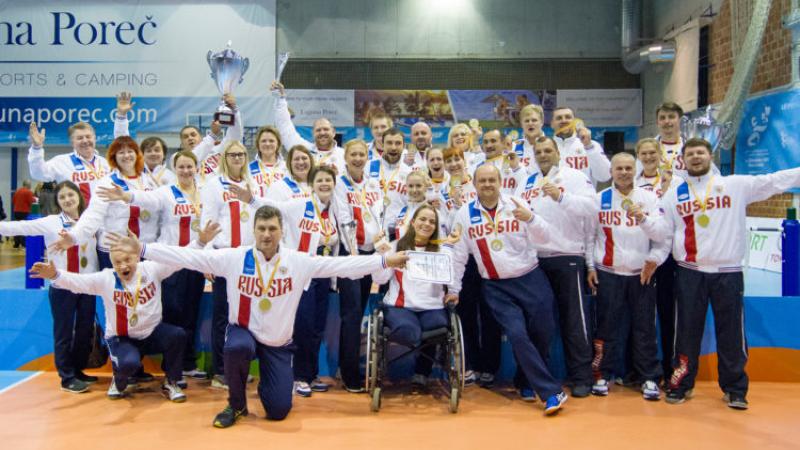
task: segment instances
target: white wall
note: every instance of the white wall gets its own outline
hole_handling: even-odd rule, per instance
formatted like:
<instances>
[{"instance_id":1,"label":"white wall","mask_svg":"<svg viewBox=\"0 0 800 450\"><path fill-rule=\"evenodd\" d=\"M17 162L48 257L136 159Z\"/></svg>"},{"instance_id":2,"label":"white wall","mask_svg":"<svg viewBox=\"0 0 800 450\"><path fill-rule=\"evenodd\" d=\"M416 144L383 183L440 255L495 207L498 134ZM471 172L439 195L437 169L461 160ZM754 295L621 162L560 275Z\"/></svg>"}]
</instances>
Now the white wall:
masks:
<instances>
[{"instance_id":1,"label":"white wall","mask_svg":"<svg viewBox=\"0 0 800 450\"><path fill-rule=\"evenodd\" d=\"M290 51L297 58L387 58L454 58L458 57L527 58L612 58L620 56L619 43L620 0L509 0L501 1L479 0L314 0L297 1L279 0L277 17L278 29L277 43L280 52Z\"/></svg>"}]
</instances>

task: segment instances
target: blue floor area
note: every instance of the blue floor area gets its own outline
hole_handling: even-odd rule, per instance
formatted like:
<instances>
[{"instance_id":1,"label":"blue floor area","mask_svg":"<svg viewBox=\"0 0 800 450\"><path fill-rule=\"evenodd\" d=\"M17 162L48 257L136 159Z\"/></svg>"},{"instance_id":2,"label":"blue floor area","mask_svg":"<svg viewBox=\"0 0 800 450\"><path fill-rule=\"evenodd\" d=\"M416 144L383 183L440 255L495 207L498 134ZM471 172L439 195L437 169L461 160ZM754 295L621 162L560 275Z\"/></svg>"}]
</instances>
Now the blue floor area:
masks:
<instances>
[{"instance_id":1,"label":"blue floor area","mask_svg":"<svg viewBox=\"0 0 800 450\"><path fill-rule=\"evenodd\" d=\"M762 297L781 297L781 274L759 269L747 269L745 272L745 296ZM0 271L0 289L20 289L24 288L24 267L15 269Z\"/></svg>"},{"instance_id":2,"label":"blue floor area","mask_svg":"<svg viewBox=\"0 0 800 450\"><path fill-rule=\"evenodd\" d=\"M38 372L30 371L0 371L0 394L4 391L15 384L20 382L36 374Z\"/></svg>"}]
</instances>

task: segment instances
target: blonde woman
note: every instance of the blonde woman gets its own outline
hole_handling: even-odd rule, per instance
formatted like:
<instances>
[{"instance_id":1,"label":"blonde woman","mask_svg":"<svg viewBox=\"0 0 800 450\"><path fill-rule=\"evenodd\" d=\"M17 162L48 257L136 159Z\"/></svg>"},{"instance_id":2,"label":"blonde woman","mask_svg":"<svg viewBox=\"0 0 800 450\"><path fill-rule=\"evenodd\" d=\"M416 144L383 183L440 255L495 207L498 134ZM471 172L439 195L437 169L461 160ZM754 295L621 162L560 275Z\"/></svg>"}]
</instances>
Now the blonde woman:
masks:
<instances>
[{"instance_id":1,"label":"blonde woman","mask_svg":"<svg viewBox=\"0 0 800 450\"><path fill-rule=\"evenodd\" d=\"M247 150L243 144L237 141L232 141L225 146L221 155L219 173L207 179L201 193L202 212L200 223L205 224L212 222L220 224L221 231L211 243L214 248L232 248L251 245L253 241L253 220L255 209L250 205L239 200L231 190L231 184L253 192L253 184L247 165ZM228 304L225 278L217 277L213 283L212 342L212 369L215 375L212 381L212 387L225 388L226 384L223 375L223 348L225 340L225 331L228 321Z\"/></svg>"}]
</instances>

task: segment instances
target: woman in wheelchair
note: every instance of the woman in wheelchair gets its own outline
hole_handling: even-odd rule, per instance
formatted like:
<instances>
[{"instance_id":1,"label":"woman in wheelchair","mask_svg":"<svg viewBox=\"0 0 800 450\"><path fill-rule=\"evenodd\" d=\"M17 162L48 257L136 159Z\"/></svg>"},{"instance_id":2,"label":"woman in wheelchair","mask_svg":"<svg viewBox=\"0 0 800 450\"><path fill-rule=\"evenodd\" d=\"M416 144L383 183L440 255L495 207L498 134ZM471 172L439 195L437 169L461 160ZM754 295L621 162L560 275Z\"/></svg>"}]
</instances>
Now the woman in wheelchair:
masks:
<instances>
[{"instance_id":1,"label":"woman in wheelchair","mask_svg":"<svg viewBox=\"0 0 800 450\"><path fill-rule=\"evenodd\" d=\"M446 286L432 283L408 280L403 270L387 269L372 275L374 282L381 284L389 282L389 289L383 300L384 323L388 330L388 341L413 349L420 346L424 332L449 326L448 313L444 306L449 303L456 304L459 296L446 294ZM433 252L450 251L439 246L439 216L435 208L429 204L423 203L414 211L407 231L393 245L397 251L404 250ZM428 356L418 355L412 381L413 385L425 385L431 372L435 349L432 345L421 350Z\"/></svg>"}]
</instances>

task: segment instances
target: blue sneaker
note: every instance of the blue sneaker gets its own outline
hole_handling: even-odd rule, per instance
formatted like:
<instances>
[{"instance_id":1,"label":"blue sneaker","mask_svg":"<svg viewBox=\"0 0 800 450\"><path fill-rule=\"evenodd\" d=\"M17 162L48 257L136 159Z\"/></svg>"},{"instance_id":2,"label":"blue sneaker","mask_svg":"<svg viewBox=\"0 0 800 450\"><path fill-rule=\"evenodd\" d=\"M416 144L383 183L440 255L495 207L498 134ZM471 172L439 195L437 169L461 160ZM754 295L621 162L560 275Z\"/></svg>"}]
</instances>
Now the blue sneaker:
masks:
<instances>
[{"instance_id":1,"label":"blue sneaker","mask_svg":"<svg viewBox=\"0 0 800 450\"><path fill-rule=\"evenodd\" d=\"M522 400L528 402L532 402L536 401L536 396L532 388L522 388L518 390L519 394L519 395Z\"/></svg>"},{"instance_id":2,"label":"blue sneaker","mask_svg":"<svg viewBox=\"0 0 800 450\"><path fill-rule=\"evenodd\" d=\"M563 405L567 400L568 396L565 392L562 391L558 393L549 397L546 401L545 409L544 411L545 415L554 415L561 409Z\"/></svg>"}]
</instances>

